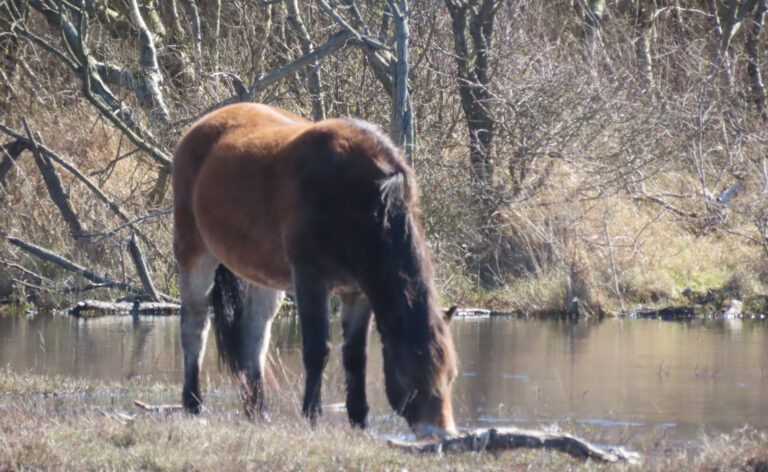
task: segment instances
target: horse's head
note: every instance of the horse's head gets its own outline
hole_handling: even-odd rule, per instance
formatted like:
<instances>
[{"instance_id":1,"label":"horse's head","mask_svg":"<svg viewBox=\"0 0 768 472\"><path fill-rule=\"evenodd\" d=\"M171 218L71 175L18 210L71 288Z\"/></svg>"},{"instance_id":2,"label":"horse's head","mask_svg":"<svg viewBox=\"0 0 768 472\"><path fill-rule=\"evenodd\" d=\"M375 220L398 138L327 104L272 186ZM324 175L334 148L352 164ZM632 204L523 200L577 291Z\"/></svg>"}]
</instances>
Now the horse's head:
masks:
<instances>
[{"instance_id":1,"label":"horse's head","mask_svg":"<svg viewBox=\"0 0 768 472\"><path fill-rule=\"evenodd\" d=\"M424 335L423 339L415 339L411 336L391 340L384 343L383 351L386 391L390 404L404 417L415 434L421 437L437 435L446 436L456 433L451 402L451 389L457 371L455 352L448 324L455 311L455 306L442 315L432 317L429 328L421 333L414 333L418 336Z\"/></svg>"}]
</instances>

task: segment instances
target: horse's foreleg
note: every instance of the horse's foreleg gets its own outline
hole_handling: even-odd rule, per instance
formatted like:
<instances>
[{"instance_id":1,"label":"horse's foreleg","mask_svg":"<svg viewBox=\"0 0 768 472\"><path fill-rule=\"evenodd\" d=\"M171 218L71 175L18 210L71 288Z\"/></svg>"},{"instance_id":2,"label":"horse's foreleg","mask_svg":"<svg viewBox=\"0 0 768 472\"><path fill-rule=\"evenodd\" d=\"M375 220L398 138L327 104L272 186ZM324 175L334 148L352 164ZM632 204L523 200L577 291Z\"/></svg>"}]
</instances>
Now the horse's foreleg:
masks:
<instances>
[{"instance_id":1,"label":"horse's foreleg","mask_svg":"<svg viewBox=\"0 0 768 472\"><path fill-rule=\"evenodd\" d=\"M246 315L241 323L242 332L241 339L243 344L240 348L242 358L240 364L243 368L242 377L243 382L242 389L243 402L246 414L250 418L265 415L265 397L263 376L271 333L271 324L282 302L284 295L282 291L272 289L256 284L249 284L246 299Z\"/></svg>"},{"instance_id":2,"label":"horse's foreleg","mask_svg":"<svg viewBox=\"0 0 768 472\"><path fill-rule=\"evenodd\" d=\"M367 402L365 386L365 375L367 356L367 345L372 311L369 300L362 294L342 295L341 315L344 343L342 349L343 362L346 376L346 405L348 415L351 425L366 428L366 418L369 410Z\"/></svg>"},{"instance_id":3,"label":"horse's foreleg","mask_svg":"<svg viewBox=\"0 0 768 472\"><path fill-rule=\"evenodd\" d=\"M199 413L202 407L202 399L200 391L200 372L203 359L209 326L208 314L209 302L209 291L212 284L216 262L209 254L198 259L197 264L190 264L188 268L180 267L180 287L182 303L180 312L181 324L180 329L184 371L184 383L182 397L184 407L190 412Z\"/></svg>"},{"instance_id":4,"label":"horse's foreleg","mask_svg":"<svg viewBox=\"0 0 768 472\"><path fill-rule=\"evenodd\" d=\"M303 268L294 271L294 287L301 325L303 346L303 361L305 369L305 393L303 405L303 413L314 424L318 415L322 414L321 405L322 374L330 353L330 340L328 312L328 300L329 292L325 282L317 272L310 269Z\"/></svg>"}]
</instances>

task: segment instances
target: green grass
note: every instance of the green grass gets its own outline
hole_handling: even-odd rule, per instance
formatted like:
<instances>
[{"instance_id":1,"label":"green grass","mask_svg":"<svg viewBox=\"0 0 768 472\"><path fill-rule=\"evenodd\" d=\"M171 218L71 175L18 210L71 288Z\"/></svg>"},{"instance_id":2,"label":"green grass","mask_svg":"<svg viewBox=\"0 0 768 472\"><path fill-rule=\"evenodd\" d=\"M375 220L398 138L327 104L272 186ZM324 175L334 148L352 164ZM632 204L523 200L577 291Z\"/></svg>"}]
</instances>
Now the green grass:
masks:
<instances>
[{"instance_id":1,"label":"green grass","mask_svg":"<svg viewBox=\"0 0 768 472\"><path fill-rule=\"evenodd\" d=\"M287 470L294 471L357 470L395 471L410 470L696 470L761 470L768 465L768 434L750 429L736 431L729 435L701 438L703 448L694 452L665 446L660 438L644 438L637 443L645 445L644 460L639 466L601 464L580 461L558 452L535 450L516 450L499 453L424 455L396 450L381 439L349 427L341 413L327 413L313 429L295 412L290 400L286 406L278 400L271 423L249 423L237 412L225 409L210 411L198 417L179 412L167 415L143 412L131 406L133 399L175 398L178 386L134 381L122 384L88 382L76 379L17 374L5 368L0 371L0 470Z\"/></svg>"}]
</instances>

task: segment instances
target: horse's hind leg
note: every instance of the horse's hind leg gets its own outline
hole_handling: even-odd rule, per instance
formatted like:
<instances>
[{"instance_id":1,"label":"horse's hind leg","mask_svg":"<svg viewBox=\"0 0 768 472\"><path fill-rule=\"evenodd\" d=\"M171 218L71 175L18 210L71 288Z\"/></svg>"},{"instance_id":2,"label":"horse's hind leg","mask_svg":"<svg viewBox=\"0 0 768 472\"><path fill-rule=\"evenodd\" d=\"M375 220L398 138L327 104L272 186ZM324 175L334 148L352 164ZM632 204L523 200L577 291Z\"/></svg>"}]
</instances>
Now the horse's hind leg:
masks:
<instances>
[{"instance_id":1,"label":"horse's hind leg","mask_svg":"<svg viewBox=\"0 0 768 472\"><path fill-rule=\"evenodd\" d=\"M183 354L184 382L182 397L184 407L190 412L199 413L202 406L202 397L200 391L200 372L210 323L208 318L209 300L209 292L213 282L215 268L218 263L212 254L206 252L199 255L192 261L180 261L181 323L181 342Z\"/></svg>"},{"instance_id":2,"label":"horse's hind leg","mask_svg":"<svg viewBox=\"0 0 768 472\"><path fill-rule=\"evenodd\" d=\"M322 414L321 401L322 373L328 360L330 352L330 339L328 303L329 292L326 282L322 277L319 271L310 266L294 267L293 282L301 325L303 348L303 361L305 369L305 392L302 412L314 424L318 415Z\"/></svg>"},{"instance_id":3,"label":"horse's hind leg","mask_svg":"<svg viewBox=\"0 0 768 472\"><path fill-rule=\"evenodd\" d=\"M341 296L342 305L341 310L342 326L344 342L342 349L343 362L346 376L346 405L348 415L351 425L366 428L366 418L369 410L367 402L365 386L365 375L367 356L367 347L372 311L370 303L363 294L346 294Z\"/></svg>"},{"instance_id":4,"label":"horse's hind leg","mask_svg":"<svg viewBox=\"0 0 768 472\"><path fill-rule=\"evenodd\" d=\"M239 375L242 382L241 389L245 411L248 418L253 418L257 415L265 416L265 397L263 376L271 333L271 324L284 298L284 292L272 289L256 284L248 284L245 305L246 313L240 325L242 332L240 337L242 344L239 351L242 357L239 361L244 371Z\"/></svg>"}]
</instances>

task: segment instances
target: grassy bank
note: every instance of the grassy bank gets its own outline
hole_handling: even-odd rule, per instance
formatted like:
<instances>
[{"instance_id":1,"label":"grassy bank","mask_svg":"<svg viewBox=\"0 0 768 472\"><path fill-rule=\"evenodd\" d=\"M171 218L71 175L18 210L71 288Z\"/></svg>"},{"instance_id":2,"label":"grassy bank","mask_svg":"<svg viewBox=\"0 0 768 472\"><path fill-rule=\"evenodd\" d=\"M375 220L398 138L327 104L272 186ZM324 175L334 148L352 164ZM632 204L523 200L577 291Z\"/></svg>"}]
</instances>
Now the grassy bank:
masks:
<instances>
[{"instance_id":1,"label":"grassy bank","mask_svg":"<svg viewBox=\"0 0 768 472\"><path fill-rule=\"evenodd\" d=\"M610 466L576 460L557 452L526 450L509 451L499 454L471 454L434 456L405 453L391 448L383 440L349 428L342 413L327 413L316 429L309 428L290 401L275 398L271 424L250 424L232 409L212 410L196 418L180 412L166 415L142 412L131 406L134 399L175 399L178 386L146 383L139 379L119 384L85 382L80 380L20 374L0 369L0 470L363 470L731 470L766 470L768 463L768 433L745 429L721 436L700 438L701 448L681 449L665 447L662 438L633 438L645 458L639 466ZM587 439L590 431L579 431Z\"/></svg>"}]
</instances>

